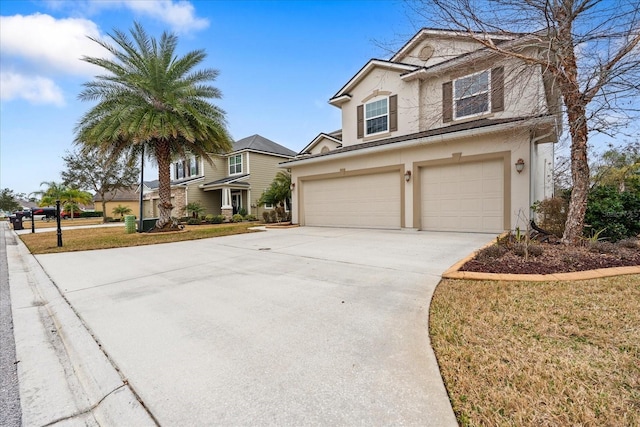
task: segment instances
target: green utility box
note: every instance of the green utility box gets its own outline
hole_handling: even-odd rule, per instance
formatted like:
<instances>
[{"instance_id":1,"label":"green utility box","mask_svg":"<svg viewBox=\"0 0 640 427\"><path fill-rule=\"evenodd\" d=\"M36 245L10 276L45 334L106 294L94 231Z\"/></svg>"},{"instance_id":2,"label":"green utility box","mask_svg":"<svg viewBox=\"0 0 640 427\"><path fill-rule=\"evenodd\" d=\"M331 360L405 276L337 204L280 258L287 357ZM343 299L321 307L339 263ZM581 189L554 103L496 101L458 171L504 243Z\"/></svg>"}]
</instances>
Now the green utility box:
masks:
<instances>
[{"instance_id":1,"label":"green utility box","mask_svg":"<svg viewBox=\"0 0 640 427\"><path fill-rule=\"evenodd\" d=\"M125 219L125 230L127 234L131 234L136 232L136 217L133 215L126 215L124 219Z\"/></svg>"},{"instance_id":2,"label":"green utility box","mask_svg":"<svg viewBox=\"0 0 640 427\"><path fill-rule=\"evenodd\" d=\"M142 221L142 232L147 232L154 228L158 218L144 218Z\"/></svg>"}]
</instances>

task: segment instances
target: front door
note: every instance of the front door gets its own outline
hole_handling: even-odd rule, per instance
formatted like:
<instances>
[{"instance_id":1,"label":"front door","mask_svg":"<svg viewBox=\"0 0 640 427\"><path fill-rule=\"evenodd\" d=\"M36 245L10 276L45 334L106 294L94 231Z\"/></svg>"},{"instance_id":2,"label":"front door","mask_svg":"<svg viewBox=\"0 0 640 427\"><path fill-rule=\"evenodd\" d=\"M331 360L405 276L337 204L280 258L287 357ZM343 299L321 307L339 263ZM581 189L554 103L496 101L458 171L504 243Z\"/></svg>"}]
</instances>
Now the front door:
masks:
<instances>
[{"instance_id":1,"label":"front door","mask_svg":"<svg viewBox=\"0 0 640 427\"><path fill-rule=\"evenodd\" d=\"M242 201L241 192L239 191L237 192L232 192L231 196L232 200L233 214L237 214L242 207Z\"/></svg>"}]
</instances>

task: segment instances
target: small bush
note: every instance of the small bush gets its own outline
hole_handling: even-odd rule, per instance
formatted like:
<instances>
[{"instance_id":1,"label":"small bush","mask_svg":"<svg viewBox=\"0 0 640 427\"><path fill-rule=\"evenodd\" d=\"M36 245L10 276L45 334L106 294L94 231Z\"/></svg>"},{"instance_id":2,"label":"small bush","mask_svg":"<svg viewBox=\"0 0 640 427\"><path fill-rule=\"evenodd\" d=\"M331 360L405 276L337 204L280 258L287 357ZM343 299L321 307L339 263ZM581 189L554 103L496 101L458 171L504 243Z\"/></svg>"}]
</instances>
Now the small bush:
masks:
<instances>
[{"instance_id":1,"label":"small bush","mask_svg":"<svg viewBox=\"0 0 640 427\"><path fill-rule=\"evenodd\" d=\"M231 219L231 221L235 223L242 222L243 220L243 216L240 214L234 214Z\"/></svg>"},{"instance_id":2,"label":"small bush","mask_svg":"<svg viewBox=\"0 0 640 427\"><path fill-rule=\"evenodd\" d=\"M238 210L238 214L239 214L243 217L245 217L247 214L247 210L243 207Z\"/></svg>"},{"instance_id":3,"label":"small bush","mask_svg":"<svg viewBox=\"0 0 640 427\"><path fill-rule=\"evenodd\" d=\"M201 220L198 218L190 218L186 221L188 225L199 225L201 224Z\"/></svg>"},{"instance_id":4,"label":"small bush","mask_svg":"<svg viewBox=\"0 0 640 427\"><path fill-rule=\"evenodd\" d=\"M105 220L107 222L121 222L121 219L120 218L106 217Z\"/></svg>"},{"instance_id":5,"label":"small bush","mask_svg":"<svg viewBox=\"0 0 640 427\"><path fill-rule=\"evenodd\" d=\"M613 242L637 235L640 231L640 194L631 191L625 192L620 192L617 188L609 186L598 186L590 190L588 197L587 208L585 216L585 235L587 236L595 230L603 230L601 236L609 239Z\"/></svg>"},{"instance_id":6,"label":"small bush","mask_svg":"<svg viewBox=\"0 0 640 427\"><path fill-rule=\"evenodd\" d=\"M225 219L224 215L207 215L207 217L211 217L211 219L209 219L205 220L209 223L214 224L219 224L223 223Z\"/></svg>"},{"instance_id":7,"label":"small bush","mask_svg":"<svg viewBox=\"0 0 640 427\"><path fill-rule=\"evenodd\" d=\"M93 212L81 212L80 215L81 218L86 218L101 217L103 216L103 212L101 211L95 211Z\"/></svg>"},{"instance_id":8,"label":"small bush","mask_svg":"<svg viewBox=\"0 0 640 427\"><path fill-rule=\"evenodd\" d=\"M633 249L640 249L640 241L636 238L625 238L627 239L620 240L617 244L622 247L624 248Z\"/></svg>"},{"instance_id":9,"label":"small bush","mask_svg":"<svg viewBox=\"0 0 640 427\"><path fill-rule=\"evenodd\" d=\"M529 244L528 247L526 243L519 242L514 245L513 252L517 255L523 257L528 253L528 256L533 257L539 256L544 252L541 246L534 244Z\"/></svg>"},{"instance_id":10,"label":"small bush","mask_svg":"<svg viewBox=\"0 0 640 427\"><path fill-rule=\"evenodd\" d=\"M213 220L215 216L212 214L207 214L204 218L204 220L208 223L212 223Z\"/></svg>"},{"instance_id":11,"label":"small bush","mask_svg":"<svg viewBox=\"0 0 640 427\"><path fill-rule=\"evenodd\" d=\"M253 214L247 214L249 215L245 215L244 219L248 221L256 221L257 219L257 217Z\"/></svg>"},{"instance_id":12,"label":"small bush","mask_svg":"<svg viewBox=\"0 0 640 427\"><path fill-rule=\"evenodd\" d=\"M269 223L271 222L270 215L269 211L263 211L262 214L263 220L265 223Z\"/></svg>"},{"instance_id":13,"label":"small bush","mask_svg":"<svg viewBox=\"0 0 640 427\"><path fill-rule=\"evenodd\" d=\"M562 237L565 227L568 211L568 200L562 197L552 197L536 203L534 206L534 211L536 212L538 225L543 229L553 234L558 237Z\"/></svg>"},{"instance_id":14,"label":"small bush","mask_svg":"<svg viewBox=\"0 0 640 427\"><path fill-rule=\"evenodd\" d=\"M499 258L503 256L507 252L507 248L502 245L495 244L482 249L478 253L476 257L478 261L486 262L494 260Z\"/></svg>"},{"instance_id":15,"label":"small bush","mask_svg":"<svg viewBox=\"0 0 640 427\"><path fill-rule=\"evenodd\" d=\"M619 251L616 245L610 242L604 241L590 241L588 244L588 250L593 253L606 254L615 254Z\"/></svg>"},{"instance_id":16,"label":"small bush","mask_svg":"<svg viewBox=\"0 0 640 427\"><path fill-rule=\"evenodd\" d=\"M271 210L269 213L269 217L270 221L268 222L274 223L278 221L278 218L277 213L275 210Z\"/></svg>"}]
</instances>

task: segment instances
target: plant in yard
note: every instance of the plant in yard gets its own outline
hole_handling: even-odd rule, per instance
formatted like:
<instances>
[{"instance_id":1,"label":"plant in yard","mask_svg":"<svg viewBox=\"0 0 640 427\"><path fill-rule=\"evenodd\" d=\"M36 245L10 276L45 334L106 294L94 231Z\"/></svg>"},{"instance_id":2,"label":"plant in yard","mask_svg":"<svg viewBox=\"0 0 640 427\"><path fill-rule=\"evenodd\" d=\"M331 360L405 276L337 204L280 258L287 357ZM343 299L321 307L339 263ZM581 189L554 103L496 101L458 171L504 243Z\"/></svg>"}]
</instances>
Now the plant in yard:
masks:
<instances>
[{"instance_id":1,"label":"plant in yard","mask_svg":"<svg viewBox=\"0 0 640 427\"><path fill-rule=\"evenodd\" d=\"M243 207L238 210L238 215L239 213L242 217L246 217L247 216L247 212L246 208Z\"/></svg>"},{"instance_id":2,"label":"plant in yard","mask_svg":"<svg viewBox=\"0 0 640 427\"><path fill-rule=\"evenodd\" d=\"M69 187L65 185L54 181L44 182L40 183L49 187L45 190L32 193L42 195L39 204L41 206L54 206L58 200L61 202L61 206L63 209L65 205L70 204L70 210L69 210L71 219L75 218L73 213L78 211L77 204L88 204L92 202L93 197L90 193L74 188Z\"/></svg>"},{"instance_id":3,"label":"plant in yard","mask_svg":"<svg viewBox=\"0 0 640 427\"><path fill-rule=\"evenodd\" d=\"M114 215L119 215L121 220L125 215L131 214L132 210L128 206L124 206L119 204L119 205L115 207L111 210Z\"/></svg>"},{"instance_id":4,"label":"plant in yard","mask_svg":"<svg viewBox=\"0 0 640 427\"><path fill-rule=\"evenodd\" d=\"M262 212L263 222L266 223L270 223L271 221L270 212L268 211L264 211Z\"/></svg>"},{"instance_id":5,"label":"plant in yard","mask_svg":"<svg viewBox=\"0 0 640 427\"><path fill-rule=\"evenodd\" d=\"M203 212L205 212L206 209L198 202L192 202L188 204L187 204L185 208L187 214L194 218L199 218Z\"/></svg>"},{"instance_id":6,"label":"plant in yard","mask_svg":"<svg viewBox=\"0 0 640 427\"><path fill-rule=\"evenodd\" d=\"M79 98L84 101L97 101L96 105L83 115L76 128L76 143L95 149L110 159L139 157L143 153L158 165L159 189L159 218L156 224L157 231L176 228L171 218L172 210L170 180L170 159L194 154L212 163L211 154L231 151L231 140L227 131L224 111L208 101L222 97L220 91L207 83L216 80L219 71L212 69L195 69L206 57L204 50L194 50L178 56L177 51L178 37L165 31L159 39L149 36L140 24L135 23L129 34L116 29L109 36L114 45L105 40L91 39L107 50L112 58L82 57L84 61L102 68L106 73L85 84Z\"/></svg>"},{"instance_id":7,"label":"plant in yard","mask_svg":"<svg viewBox=\"0 0 640 427\"><path fill-rule=\"evenodd\" d=\"M243 216L240 214L234 214L232 217L231 221L235 223L244 221L243 220Z\"/></svg>"},{"instance_id":8,"label":"plant in yard","mask_svg":"<svg viewBox=\"0 0 640 427\"><path fill-rule=\"evenodd\" d=\"M258 201L258 206L262 206L269 204L277 208L281 207L284 212L285 206L290 203L291 193L291 175L284 171L279 171L276 175L269 188L264 191ZM277 215L277 218L271 217L272 221L270 222L275 222L279 220L279 218L284 218L284 215Z\"/></svg>"}]
</instances>

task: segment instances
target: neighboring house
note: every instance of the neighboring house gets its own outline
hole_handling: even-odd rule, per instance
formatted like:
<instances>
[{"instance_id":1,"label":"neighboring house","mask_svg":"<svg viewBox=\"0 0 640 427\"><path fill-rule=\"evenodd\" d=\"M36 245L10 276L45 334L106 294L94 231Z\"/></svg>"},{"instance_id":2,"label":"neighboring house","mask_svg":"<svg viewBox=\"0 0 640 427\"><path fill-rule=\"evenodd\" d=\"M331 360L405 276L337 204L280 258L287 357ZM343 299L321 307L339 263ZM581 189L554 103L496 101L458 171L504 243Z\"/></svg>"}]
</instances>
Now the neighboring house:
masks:
<instances>
[{"instance_id":1,"label":"neighboring house","mask_svg":"<svg viewBox=\"0 0 640 427\"><path fill-rule=\"evenodd\" d=\"M106 192L104 198L105 204L104 209L104 215L108 217L117 217L117 215L113 214L113 209L120 205L127 207L131 209L130 215L134 215L139 218L140 205L139 200L139 194L137 191L137 186L125 189L120 189L113 192ZM94 194L94 204L99 210L103 210L102 204L103 200L99 194Z\"/></svg>"},{"instance_id":2,"label":"neighboring house","mask_svg":"<svg viewBox=\"0 0 640 427\"><path fill-rule=\"evenodd\" d=\"M342 111L342 130L326 134L321 132L296 158L280 164L292 172L292 222L303 225L483 232L497 233L517 226L526 227L532 202L551 196L554 145L561 131L561 99L552 79L541 67L498 56L463 34L444 30L422 29L389 60L372 59L345 84L328 102ZM495 35L494 42L520 46L524 49L538 49L533 40L511 35Z\"/></svg>"},{"instance_id":3,"label":"neighboring house","mask_svg":"<svg viewBox=\"0 0 640 427\"><path fill-rule=\"evenodd\" d=\"M232 151L222 155L211 155L213 161L212 165L200 157L192 157L176 161L172 164L171 201L174 207L173 216L186 216L185 208L188 204L198 202L205 210L205 214L222 214L229 217L243 208L250 214L260 216L263 210L274 208L270 206L258 207L258 201L264 190L268 188L279 170L279 163L293 158L297 153L258 134L234 142ZM145 200L144 217L156 217L158 213L158 181L147 181L143 190Z\"/></svg>"}]
</instances>

